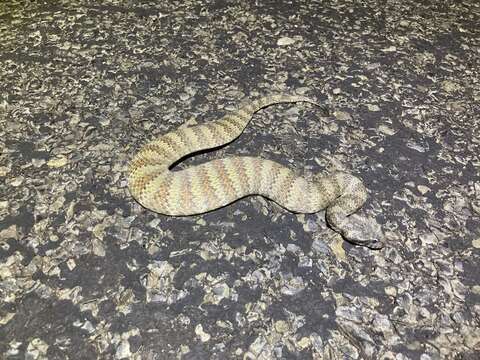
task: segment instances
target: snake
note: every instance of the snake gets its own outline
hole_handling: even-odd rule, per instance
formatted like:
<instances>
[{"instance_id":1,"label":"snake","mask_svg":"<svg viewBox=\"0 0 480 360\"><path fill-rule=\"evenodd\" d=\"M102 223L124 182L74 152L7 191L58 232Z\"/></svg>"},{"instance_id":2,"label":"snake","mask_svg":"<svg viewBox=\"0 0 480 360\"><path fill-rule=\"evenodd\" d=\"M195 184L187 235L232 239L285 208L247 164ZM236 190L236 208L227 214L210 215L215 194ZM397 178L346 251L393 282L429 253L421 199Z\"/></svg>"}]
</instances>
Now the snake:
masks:
<instances>
[{"instance_id":1,"label":"snake","mask_svg":"<svg viewBox=\"0 0 480 360\"><path fill-rule=\"evenodd\" d=\"M370 221L364 217L353 213L363 206L367 198L367 191L361 180L353 175L341 171L328 174L320 174L303 175L277 162L257 156L229 156L181 169L176 169L177 164L188 157L203 151L220 148L229 144L240 136L256 112L273 104L302 102L320 106L317 102L305 96L292 94L274 94L247 101L231 112L216 120L191 126L183 125L154 139L142 146L129 163L127 178L128 188L131 195L142 206L157 213L173 216L185 216L203 214L226 206L238 200L251 195L259 195L276 203L292 213L311 214L325 210L325 215L328 225L350 243L365 246L372 249L380 249L383 245L378 231L374 231Z\"/></svg>"}]
</instances>

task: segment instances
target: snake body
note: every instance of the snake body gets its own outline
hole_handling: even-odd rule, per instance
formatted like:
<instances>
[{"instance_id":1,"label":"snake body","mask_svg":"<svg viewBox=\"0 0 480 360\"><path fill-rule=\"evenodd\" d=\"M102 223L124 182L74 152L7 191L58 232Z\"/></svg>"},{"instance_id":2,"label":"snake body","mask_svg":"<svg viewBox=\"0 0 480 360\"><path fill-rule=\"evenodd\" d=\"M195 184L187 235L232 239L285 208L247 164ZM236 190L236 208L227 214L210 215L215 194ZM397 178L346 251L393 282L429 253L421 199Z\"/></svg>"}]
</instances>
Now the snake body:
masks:
<instances>
[{"instance_id":1,"label":"snake body","mask_svg":"<svg viewBox=\"0 0 480 360\"><path fill-rule=\"evenodd\" d=\"M217 159L181 170L170 170L171 166L187 155L203 150L215 148L231 142L241 134L251 119L254 113L265 107L279 103L305 102L318 105L315 101L302 96L292 95L272 95L249 102L219 120L189 127L180 127L159 137L143 146L131 161L128 172L128 184L131 195L143 206L153 211L167 215L178 216L201 214L227 205L245 196L257 194L272 200L289 211L300 213L315 213L326 208L326 217L329 225L348 241L374 248L380 248L379 238L371 238L364 218L357 216L349 216L363 205L367 197L365 188L359 179L351 175L341 172L326 176L316 175L311 179L299 175L290 169L276 162L258 157L234 156Z\"/></svg>"}]
</instances>

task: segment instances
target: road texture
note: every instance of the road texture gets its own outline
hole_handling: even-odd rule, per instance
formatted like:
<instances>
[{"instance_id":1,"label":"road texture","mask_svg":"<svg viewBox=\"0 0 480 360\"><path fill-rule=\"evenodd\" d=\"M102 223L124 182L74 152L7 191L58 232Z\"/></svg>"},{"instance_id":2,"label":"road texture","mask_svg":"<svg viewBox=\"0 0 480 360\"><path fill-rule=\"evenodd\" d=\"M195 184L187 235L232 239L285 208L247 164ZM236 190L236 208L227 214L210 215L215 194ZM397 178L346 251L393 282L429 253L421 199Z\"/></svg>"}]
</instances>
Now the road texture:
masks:
<instances>
[{"instance_id":1,"label":"road texture","mask_svg":"<svg viewBox=\"0 0 480 360\"><path fill-rule=\"evenodd\" d=\"M0 359L480 359L480 59L480 4L476 1L346 0L316 1L49 1L2 1L0 5ZM138 205L128 192L125 174L130 158L147 141L184 123L195 124L218 118L248 98L285 91L306 95L326 105L324 111L305 104L277 105L258 112L240 139L217 151L201 154L179 165L183 167L225 155L263 156L303 172L347 171L363 179L370 196L360 212L382 224L385 248L377 251L348 244L326 225L324 214L294 215L265 199L251 196L217 211L198 216L175 218L152 213Z\"/></svg>"}]
</instances>

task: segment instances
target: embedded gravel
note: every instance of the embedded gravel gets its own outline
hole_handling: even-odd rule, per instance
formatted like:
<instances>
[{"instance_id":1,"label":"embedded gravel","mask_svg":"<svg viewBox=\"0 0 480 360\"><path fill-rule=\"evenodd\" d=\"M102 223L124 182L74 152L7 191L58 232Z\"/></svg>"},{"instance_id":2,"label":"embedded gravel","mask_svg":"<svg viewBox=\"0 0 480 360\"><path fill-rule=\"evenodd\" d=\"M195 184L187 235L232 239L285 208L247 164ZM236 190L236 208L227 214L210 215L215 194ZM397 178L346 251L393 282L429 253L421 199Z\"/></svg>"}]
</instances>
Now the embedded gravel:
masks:
<instances>
[{"instance_id":1,"label":"embedded gravel","mask_svg":"<svg viewBox=\"0 0 480 360\"><path fill-rule=\"evenodd\" d=\"M0 3L0 359L480 359L480 42L480 4L476 1L268 1L86 1L6 1ZM385 247L378 251L351 246L326 225L324 214L294 215L262 197L249 197L216 211L198 216L174 218L153 213L139 206L128 193L125 174L129 160L143 143L184 123L194 124L218 118L244 100L282 91L304 94L326 104L325 112L302 104L273 106L257 113L241 138L224 148L188 159L180 167L229 154L262 156L306 172L347 171L363 179L370 196L361 212L383 225Z\"/></svg>"}]
</instances>

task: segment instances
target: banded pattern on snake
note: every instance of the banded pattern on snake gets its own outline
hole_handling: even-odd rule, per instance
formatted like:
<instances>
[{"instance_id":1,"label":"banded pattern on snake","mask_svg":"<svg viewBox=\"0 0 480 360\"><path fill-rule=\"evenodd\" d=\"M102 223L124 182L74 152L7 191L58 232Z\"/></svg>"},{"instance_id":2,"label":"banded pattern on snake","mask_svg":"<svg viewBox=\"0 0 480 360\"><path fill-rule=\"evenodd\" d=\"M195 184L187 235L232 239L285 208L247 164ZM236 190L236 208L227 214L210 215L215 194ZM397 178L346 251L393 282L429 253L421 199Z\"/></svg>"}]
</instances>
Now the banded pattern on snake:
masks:
<instances>
[{"instance_id":1,"label":"banded pattern on snake","mask_svg":"<svg viewBox=\"0 0 480 360\"><path fill-rule=\"evenodd\" d=\"M299 175L290 169L276 162L258 157L240 156L225 157L180 170L170 170L171 165L190 154L203 150L215 148L231 142L240 136L255 112L268 106L279 103L307 102L319 106L315 101L303 96L281 94L264 97L248 103L217 121L189 127L180 127L144 145L131 161L128 172L128 184L131 195L143 206L153 211L167 215L180 216L199 214L225 206L245 196L258 194L272 200L289 211L299 213L315 213L326 208L326 217L330 226L350 242L376 249L382 246L379 238L375 236L367 219L356 215L351 215L363 205L367 197L366 189L358 178L342 172L331 174L326 176L316 175L311 179Z\"/></svg>"}]
</instances>

